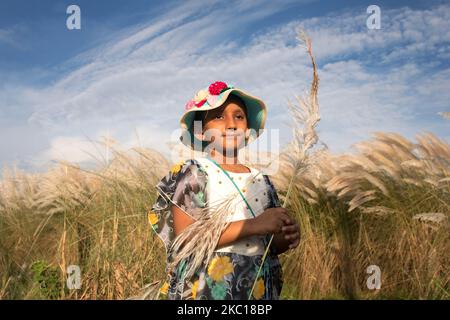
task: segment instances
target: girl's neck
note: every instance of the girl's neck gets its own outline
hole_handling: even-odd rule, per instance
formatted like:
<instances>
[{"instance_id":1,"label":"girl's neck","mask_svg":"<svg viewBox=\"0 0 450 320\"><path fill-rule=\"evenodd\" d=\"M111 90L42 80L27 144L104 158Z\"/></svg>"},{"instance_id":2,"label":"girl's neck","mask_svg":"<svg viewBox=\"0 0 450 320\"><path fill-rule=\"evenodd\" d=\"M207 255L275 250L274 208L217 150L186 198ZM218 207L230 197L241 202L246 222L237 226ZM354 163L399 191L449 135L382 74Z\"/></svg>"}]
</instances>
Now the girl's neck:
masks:
<instances>
[{"instance_id":1,"label":"girl's neck","mask_svg":"<svg viewBox=\"0 0 450 320\"><path fill-rule=\"evenodd\" d=\"M217 163L223 165L221 164L232 165L239 164L237 152L233 154L222 154L213 149L207 154L208 157L216 161Z\"/></svg>"}]
</instances>

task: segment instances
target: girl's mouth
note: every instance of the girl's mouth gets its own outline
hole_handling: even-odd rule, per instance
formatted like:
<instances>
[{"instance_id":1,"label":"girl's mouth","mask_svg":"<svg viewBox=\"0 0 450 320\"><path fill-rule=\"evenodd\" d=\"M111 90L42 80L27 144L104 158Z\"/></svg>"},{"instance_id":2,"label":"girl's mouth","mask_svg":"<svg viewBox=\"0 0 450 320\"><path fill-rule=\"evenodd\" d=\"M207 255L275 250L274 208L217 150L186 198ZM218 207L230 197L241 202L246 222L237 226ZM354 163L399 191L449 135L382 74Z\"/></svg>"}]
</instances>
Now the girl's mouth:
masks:
<instances>
[{"instance_id":1,"label":"girl's mouth","mask_svg":"<svg viewBox=\"0 0 450 320\"><path fill-rule=\"evenodd\" d=\"M223 137L225 137L227 139L235 139L237 137L241 136L241 134L234 133L232 134L224 134Z\"/></svg>"},{"instance_id":2,"label":"girl's mouth","mask_svg":"<svg viewBox=\"0 0 450 320\"><path fill-rule=\"evenodd\" d=\"M223 137L228 137L226 138L231 137L229 138L240 136L244 133L242 132L236 131L233 131L229 132L225 132L223 135Z\"/></svg>"}]
</instances>

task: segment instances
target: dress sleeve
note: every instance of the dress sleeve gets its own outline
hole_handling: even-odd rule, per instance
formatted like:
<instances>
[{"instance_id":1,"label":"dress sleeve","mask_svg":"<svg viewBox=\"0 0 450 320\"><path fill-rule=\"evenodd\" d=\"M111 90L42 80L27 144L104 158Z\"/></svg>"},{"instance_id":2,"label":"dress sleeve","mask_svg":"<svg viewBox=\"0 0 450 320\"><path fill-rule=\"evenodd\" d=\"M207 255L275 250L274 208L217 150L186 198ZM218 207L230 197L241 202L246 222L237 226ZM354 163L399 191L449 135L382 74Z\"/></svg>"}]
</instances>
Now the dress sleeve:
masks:
<instances>
[{"instance_id":1,"label":"dress sleeve","mask_svg":"<svg viewBox=\"0 0 450 320\"><path fill-rule=\"evenodd\" d=\"M176 205L192 218L197 220L206 206L207 200L207 196L206 187L208 178L206 172L202 167L199 162L194 159L190 159L181 164L175 165L167 175L160 180L156 187L157 197L148 215L149 222L156 233L164 243L167 253L175 237L173 229L173 223L172 206Z\"/></svg>"}]
</instances>

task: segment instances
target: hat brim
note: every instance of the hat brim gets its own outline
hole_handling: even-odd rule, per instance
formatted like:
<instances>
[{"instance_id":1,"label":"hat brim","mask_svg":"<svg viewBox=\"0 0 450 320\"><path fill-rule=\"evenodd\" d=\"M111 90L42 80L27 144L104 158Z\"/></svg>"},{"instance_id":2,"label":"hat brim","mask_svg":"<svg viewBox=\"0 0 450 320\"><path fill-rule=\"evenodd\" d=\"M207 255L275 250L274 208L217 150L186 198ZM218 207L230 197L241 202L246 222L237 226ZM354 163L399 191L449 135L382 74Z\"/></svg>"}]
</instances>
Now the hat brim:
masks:
<instances>
[{"instance_id":1,"label":"hat brim","mask_svg":"<svg viewBox=\"0 0 450 320\"><path fill-rule=\"evenodd\" d=\"M265 103L260 99L247 93L241 89L235 88L231 88L220 93L217 100L214 105L210 105L207 100L203 106L199 107L195 106L185 112L180 120L180 124L183 130L183 134L180 138L183 144L196 150L203 151L204 149L209 143L208 141L201 141L195 137L194 133L193 122L196 111L205 111L215 109L221 107L231 93L241 98L246 105L248 129L252 129L250 138L245 140L245 145L256 139L262 132L264 128L267 115L267 109Z\"/></svg>"}]
</instances>

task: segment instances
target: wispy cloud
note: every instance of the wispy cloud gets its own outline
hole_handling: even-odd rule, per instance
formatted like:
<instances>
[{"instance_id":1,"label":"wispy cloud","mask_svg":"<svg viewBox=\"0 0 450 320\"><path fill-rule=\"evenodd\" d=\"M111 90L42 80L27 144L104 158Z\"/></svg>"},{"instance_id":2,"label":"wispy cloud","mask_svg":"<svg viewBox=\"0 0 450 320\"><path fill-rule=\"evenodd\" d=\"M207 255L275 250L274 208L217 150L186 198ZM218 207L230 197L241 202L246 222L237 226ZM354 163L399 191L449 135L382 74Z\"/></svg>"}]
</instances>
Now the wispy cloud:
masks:
<instances>
[{"instance_id":1,"label":"wispy cloud","mask_svg":"<svg viewBox=\"0 0 450 320\"><path fill-rule=\"evenodd\" d=\"M427 10L395 9L382 9L382 30L367 30L365 12L347 10L336 14L295 21L288 21L256 32L251 26L291 7L293 2L248 1L225 4L221 2L186 2L144 25L138 26L110 42L79 55L67 63L79 65L51 85L38 89L28 88L11 105L18 107L28 105L32 110L27 122L46 128L52 134L48 148L36 156L40 163L57 156L73 160L87 160L73 151L87 140L79 132L96 137L109 128L114 128L114 138L125 144L133 143L132 133L137 128L146 145L168 153L170 148L160 143L169 140L172 131L176 129L186 101L200 88L216 80L223 80L263 98L269 107L268 129L279 128L281 138L286 143L292 131L285 125L288 120L286 101L307 88L311 75L311 70L305 53L296 46L296 29L303 28L310 34L319 65L321 84L319 95L322 121L319 127L320 138L334 151L346 151L352 143L368 137L370 132L383 130L400 132L410 137L423 130L433 131L444 139L450 138L443 128L444 121L436 113L448 110L448 91L444 87L450 87L450 71L446 58L449 54L449 34L441 30L449 30L450 6L444 5ZM72 152L64 149L70 143ZM432 119L424 122L424 114Z\"/></svg>"},{"instance_id":2,"label":"wispy cloud","mask_svg":"<svg viewBox=\"0 0 450 320\"><path fill-rule=\"evenodd\" d=\"M25 48L25 46L20 40L20 35L26 30L23 26L17 25L14 26L0 29L0 48L2 44L3 45L9 46L21 50Z\"/></svg>"}]
</instances>

